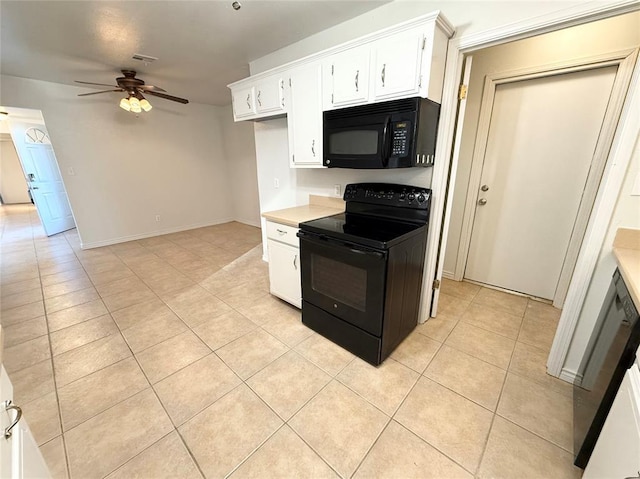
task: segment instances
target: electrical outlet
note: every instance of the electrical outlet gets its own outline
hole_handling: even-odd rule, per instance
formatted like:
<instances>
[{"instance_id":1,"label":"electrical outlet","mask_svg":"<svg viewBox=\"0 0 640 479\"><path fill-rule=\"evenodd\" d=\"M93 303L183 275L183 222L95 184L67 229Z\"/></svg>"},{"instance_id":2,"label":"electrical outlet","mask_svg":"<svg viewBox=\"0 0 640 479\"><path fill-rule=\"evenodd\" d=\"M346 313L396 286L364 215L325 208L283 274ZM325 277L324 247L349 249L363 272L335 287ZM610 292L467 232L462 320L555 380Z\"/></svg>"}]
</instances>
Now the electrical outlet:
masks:
<instances>
[{"instance_id":1,"label":"electrical outlet","mask_svg":"<svg viewBox=\"0 0 640 479\"><path fill-rule=\"evenodd\" d=\"M274 178L274 188L279 188L280 184L279 185L279 180L278 178Z\"/></svg>"},{"instance_id":2,"label":"electrical outlet","mask_svg":"<svg viewBox=\"0 0 640 479\"><path fill-rule=\"evenodd\" d=\"M155 221L158 222L160 222L160 215L156 215L155 217Z\"/></svg>"},{"instance_id":3,"label":"electrical outlet","mask_svg":"<svg viewBox=\"0 0 640 479\"><path fill-rule=\"evenodd\" d=\"M341 185L339 184L335 184L334 187L334 194L337 196L341 196Z\"/></svg>"}]
</instances>

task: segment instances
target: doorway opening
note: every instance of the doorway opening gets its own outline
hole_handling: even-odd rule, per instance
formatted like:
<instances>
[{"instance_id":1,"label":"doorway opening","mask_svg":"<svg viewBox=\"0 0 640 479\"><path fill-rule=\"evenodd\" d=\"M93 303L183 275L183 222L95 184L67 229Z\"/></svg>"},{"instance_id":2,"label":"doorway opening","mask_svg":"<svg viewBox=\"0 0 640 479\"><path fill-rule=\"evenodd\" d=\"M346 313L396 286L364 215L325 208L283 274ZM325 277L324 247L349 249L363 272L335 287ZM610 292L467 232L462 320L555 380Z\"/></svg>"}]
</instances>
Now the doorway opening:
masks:
<instances>
[{"instance_id":1,"label":"doorway opening","mask_svg":"<svg viewBox=\"0 0 640 479\"><path fill-rule=\"evenodd\" d=\"M9 156L3 158L0 172L3 204L14 203L34 203L46 235L50 236L76 227L75 222L53 147L41 112L37 110L8 107L0 107L5 114L0 127L3 153Z\"/></svg>"}]
</instances>

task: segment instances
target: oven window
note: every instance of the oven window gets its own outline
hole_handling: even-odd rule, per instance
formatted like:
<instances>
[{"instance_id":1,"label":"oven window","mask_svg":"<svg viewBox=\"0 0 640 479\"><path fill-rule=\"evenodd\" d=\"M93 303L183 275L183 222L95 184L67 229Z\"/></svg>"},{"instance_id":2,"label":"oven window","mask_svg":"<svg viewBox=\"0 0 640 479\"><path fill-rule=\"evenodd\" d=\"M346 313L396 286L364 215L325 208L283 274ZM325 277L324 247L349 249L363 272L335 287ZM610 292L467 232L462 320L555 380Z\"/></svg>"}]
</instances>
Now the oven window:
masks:
<instances>
[{"instance_id":1,"label":"oven window","mask_svg":"<svg viewBox=\"0 0 640 479\"><path fill-rule=\"evenodd\" d=\"M318 293L328 297L333 300L363 312L366 310L367 271L317 254L311 254L311 287Z\"/></svg>"},{"instance_id":2,"label":"oven window","mask_svg":"<svg viewBox=\"0 0 640 479\"><path fill-rule=\"evenodd\" d=\"M374 155L378 153L379 131L374 129L363 129L361 130L350 130L331 133L329 139L329 146L330 154L341 155Z\"/></svg>"}]
</instances>

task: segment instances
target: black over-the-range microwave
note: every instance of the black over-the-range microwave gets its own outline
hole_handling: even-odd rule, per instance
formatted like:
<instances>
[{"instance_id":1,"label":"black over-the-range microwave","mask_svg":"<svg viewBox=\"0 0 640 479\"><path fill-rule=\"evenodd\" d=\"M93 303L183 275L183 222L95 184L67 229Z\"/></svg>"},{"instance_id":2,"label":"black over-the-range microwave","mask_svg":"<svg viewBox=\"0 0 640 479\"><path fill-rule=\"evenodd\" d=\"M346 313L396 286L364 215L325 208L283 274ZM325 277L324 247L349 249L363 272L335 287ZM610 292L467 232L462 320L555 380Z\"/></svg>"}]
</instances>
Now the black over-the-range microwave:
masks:
<instances>
[{"instance_id":1,"label":"black over-the-range microwave","mask_svg":"<svg viewBox=\"0 0 640 479\"><path fill-rule=\"evenodd\" d=\"M401 168L417 166L433 166L440 109L440 105L428 99L416 97L333 110L324 112L323 121L323 131L324 145L323 164L328 167L371 169L392 168Z\"/></svg>"}]
</instances>

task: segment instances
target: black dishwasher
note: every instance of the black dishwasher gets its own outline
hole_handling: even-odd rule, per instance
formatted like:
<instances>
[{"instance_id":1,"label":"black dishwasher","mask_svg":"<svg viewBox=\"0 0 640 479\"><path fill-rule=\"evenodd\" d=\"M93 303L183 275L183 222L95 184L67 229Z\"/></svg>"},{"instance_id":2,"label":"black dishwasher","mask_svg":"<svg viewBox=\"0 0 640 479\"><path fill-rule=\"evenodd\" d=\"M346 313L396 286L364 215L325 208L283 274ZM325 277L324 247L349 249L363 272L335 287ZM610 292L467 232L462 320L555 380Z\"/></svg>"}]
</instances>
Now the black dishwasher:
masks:
<instances>
[{"instance_id":1,"label":"black dishwasher","mask_svg":"<svg viewBox=\"0 0 640 479\"><path fill-rule=\"evenodd\" d=\"M634 363L640 342L640 323L637 310L618 270L616 269L582 361L579 372L579 378L573 388L574 422L574 450L576 454L575 465L585 469L625 373Z\"/></svg>"}]
</instances>

